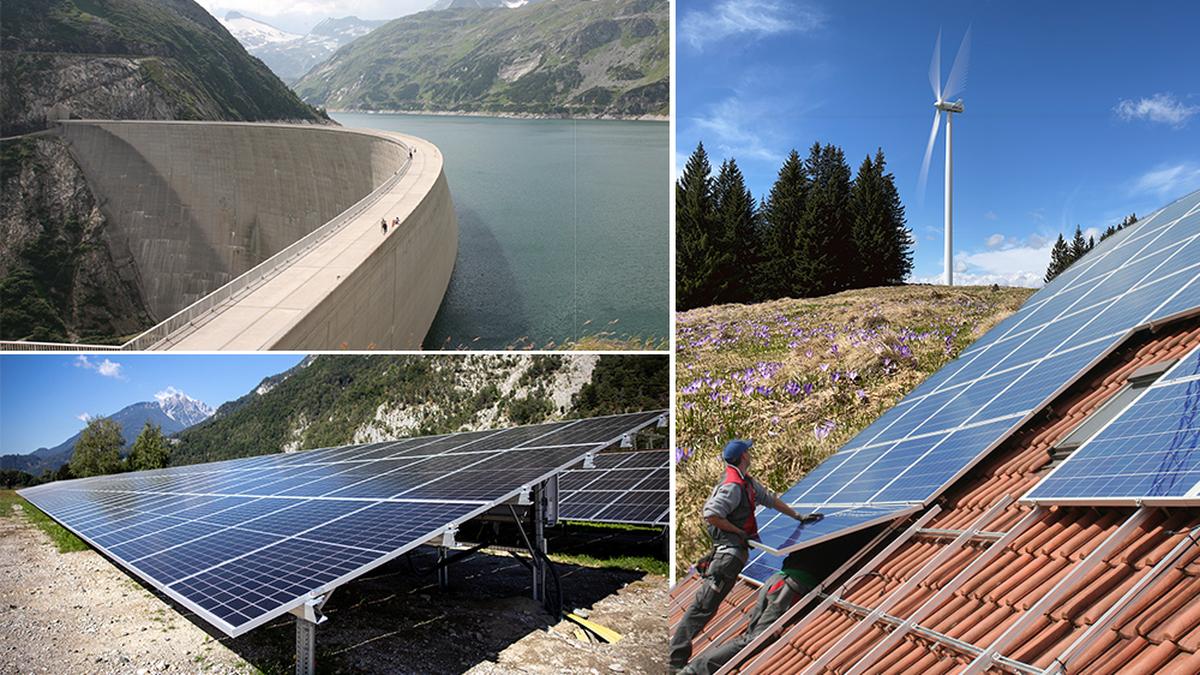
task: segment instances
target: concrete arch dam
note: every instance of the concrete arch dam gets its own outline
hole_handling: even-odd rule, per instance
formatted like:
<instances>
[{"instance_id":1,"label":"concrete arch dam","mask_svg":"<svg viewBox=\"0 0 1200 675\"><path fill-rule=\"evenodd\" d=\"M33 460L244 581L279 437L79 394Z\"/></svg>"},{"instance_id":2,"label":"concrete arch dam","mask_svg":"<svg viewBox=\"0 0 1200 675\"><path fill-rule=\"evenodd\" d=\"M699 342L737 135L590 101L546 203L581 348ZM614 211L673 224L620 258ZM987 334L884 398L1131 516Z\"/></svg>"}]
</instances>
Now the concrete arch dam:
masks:
<instances>
[{"instance_id":1,"label":"concrete arch dam","mask_svg":"<svg viewBox=\"0 0 1200 675\"><path fill-rule=\"evenodd\" d=\"M220 350L419 348L446 291L457 253L457 223L439 149L422 139L388 132L286 124L150 121L64 121L62 135L100 201L115 262L132 268L147 305L161 323L123 346L128 349ZM386 235L381 230L382 218L390 223Z\"/></svg>"}]
</instances>

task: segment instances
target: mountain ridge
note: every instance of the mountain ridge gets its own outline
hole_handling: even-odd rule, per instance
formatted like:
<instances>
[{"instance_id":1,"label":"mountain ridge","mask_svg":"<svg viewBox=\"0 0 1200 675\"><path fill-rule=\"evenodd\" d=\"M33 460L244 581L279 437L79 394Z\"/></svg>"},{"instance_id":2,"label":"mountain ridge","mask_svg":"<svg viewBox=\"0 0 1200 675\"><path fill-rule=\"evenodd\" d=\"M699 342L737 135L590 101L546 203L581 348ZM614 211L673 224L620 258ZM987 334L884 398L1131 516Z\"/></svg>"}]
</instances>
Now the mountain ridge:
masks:
<instances>
[{"instance_id":1,"label":"mountain ridge","mask_svg":"<svg viewBox=\"0 0 1200 675\"><path fill-rule=\"evenodd\" d=\"M304 101L336 110L356 110L586 118L661 118L667 114L669 93L669 18L667 0L554 0L501 11L493 8L427 11L397 19L342 48L295 83L294 88Z\"/></svg>"},{"instance_id":2,"label":"mountain ridge","mask_svg":"<svg viewBox=\"0 0 1200 675\"><path fill-rule=\"evenodd\" d=\"M206 419L213 414L213 409L204 402L190 397L173 386L155 395L155 401L143 401L132 403L105 417L114 421L120 426L125 449L130 448L146 422L160 426L164 435L170 436ZM16 469L36 476L47 470L53 471L70 460L81 434L82 430L53 447L43 447L26 454L9 454L0 456L0 469Z\"/></svg>"}]
</instances>

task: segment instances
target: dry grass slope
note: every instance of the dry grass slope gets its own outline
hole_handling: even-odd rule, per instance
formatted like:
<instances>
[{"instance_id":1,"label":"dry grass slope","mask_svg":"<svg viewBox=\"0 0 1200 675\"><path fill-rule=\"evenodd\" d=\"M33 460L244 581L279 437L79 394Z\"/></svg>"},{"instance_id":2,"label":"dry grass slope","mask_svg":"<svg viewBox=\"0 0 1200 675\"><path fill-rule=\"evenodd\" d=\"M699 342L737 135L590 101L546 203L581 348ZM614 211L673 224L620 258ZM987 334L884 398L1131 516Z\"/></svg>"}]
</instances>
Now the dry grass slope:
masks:
<instances>
[{"instance_id":1,"label":"dry grass slope","mask_svg":"<svg viewBox=\"0 0 1200 675\"><path fill-rule=\"evenodd\" d=\"M677 315L677 472L676 505L678 571L682 574L709 546L699 513L723 466L717 453L727 439L737 437L756 440L753 474L773 490L782 492L1001 320L1016 310L1033 291L1021 288L911 286L855 290L815 299L785 299L754 305L730 305L702 308Z\"/></svg>"}]
</instances>

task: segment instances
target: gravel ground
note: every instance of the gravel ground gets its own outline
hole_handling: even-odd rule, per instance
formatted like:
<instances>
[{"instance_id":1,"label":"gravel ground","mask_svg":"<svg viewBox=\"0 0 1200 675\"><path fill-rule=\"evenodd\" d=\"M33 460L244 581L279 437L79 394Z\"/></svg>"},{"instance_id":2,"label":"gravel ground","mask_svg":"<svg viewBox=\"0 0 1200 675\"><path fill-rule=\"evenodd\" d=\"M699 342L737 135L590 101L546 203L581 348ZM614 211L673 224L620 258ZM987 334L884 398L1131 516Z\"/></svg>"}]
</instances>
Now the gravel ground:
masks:
<instances>
[{"instance_id":1,"label":"gravel ground","mask_svg":"<svg viewBox=\"0 0 1200 675\"><path fill-rule=\"evenodd\" d=\"M667 582L663 577L631 571L560 565L566 607L583 609L589 618L624 635L615 645L581 640L571 622L557 622L529 597L529 574L519 562L506 555L475 555L452 566L450 591L438 590L429 553L420 552L394 561L336 590L325 608L329 620L317 630L317 664L322 672L456 673L659 673L665 671ZM0 671L7 673L44 672L145 673L204 673L287 672L293 669L294 625L290 618L279 619L236 639L228 639L170 600L140 585L94 551L59 554L46 536L18 514L0 519Z\"/></svg>"}]
</instances>

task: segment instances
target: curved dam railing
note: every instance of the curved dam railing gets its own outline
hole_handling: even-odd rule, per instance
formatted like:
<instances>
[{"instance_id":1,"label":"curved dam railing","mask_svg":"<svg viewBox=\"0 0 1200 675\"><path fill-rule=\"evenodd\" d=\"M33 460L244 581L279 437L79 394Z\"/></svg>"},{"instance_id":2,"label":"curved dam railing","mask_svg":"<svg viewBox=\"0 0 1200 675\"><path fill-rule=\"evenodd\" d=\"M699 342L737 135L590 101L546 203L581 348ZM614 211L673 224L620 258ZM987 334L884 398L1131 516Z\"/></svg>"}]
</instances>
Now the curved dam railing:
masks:
<instances>
[{"instance_id":1,"label":"curved dam railing","mask_svg":"<svg viewBox=\"0 0 1200 675\"><path fill-rule=\"evenodd\" d=\"M457 249L457 224L439 150L424 140L396 133L302 125L237 123L123 121L71 121L62 127L72 153L100 198L115 262L134 268L143 297L155 315L166 319L120 348L210 350L419 348L445 293ZM33 343L6 343L5 348L39 349ZM381 218L390 223L386 236L380 229Z\"/></svg>"}]
</instances>

